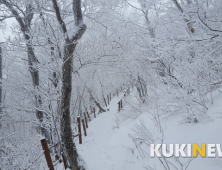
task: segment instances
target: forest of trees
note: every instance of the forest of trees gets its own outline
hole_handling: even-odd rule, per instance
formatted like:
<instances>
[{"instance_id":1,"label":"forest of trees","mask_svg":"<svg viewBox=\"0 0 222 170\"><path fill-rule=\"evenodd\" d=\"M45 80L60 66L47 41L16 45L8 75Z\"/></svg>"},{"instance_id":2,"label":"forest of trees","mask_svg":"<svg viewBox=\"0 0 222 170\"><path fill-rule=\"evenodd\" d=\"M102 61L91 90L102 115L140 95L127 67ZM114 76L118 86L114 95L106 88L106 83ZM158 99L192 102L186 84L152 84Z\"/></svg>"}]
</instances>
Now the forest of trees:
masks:
<instances>
[{"instance_id":1,"label":"forest of trees","mask_svg":"<svg viewBox=\"0 0 222 170\"><path fill-rule=\"evenodd\" d=\"M155 117L178 114L182 116L184 122L197 122L208 117L206 113L209 107L209 103L213 104L212 92L222 86L222 0L216 0L68 0L0 0L0 29L4 32L10 31L10 36L0 37L0 101L1 105L0 112L0 169L38 169L44 157L39 157L42 151L40 141L42 137L46 138L52 155L59 155L64 154L69 165L72 170L85 170L84 162L78 155L73 138L74 134L73 129L77 126L76 118L86 111L92 112L94 106L98 112L105 112L104 98L110 93L114 94L121 89L133 88L137 91L137 101L130 101L135 114L124 115L131 117L137 116L140 110L156 110L151 114Z\"/></svg>"}]
</instances>

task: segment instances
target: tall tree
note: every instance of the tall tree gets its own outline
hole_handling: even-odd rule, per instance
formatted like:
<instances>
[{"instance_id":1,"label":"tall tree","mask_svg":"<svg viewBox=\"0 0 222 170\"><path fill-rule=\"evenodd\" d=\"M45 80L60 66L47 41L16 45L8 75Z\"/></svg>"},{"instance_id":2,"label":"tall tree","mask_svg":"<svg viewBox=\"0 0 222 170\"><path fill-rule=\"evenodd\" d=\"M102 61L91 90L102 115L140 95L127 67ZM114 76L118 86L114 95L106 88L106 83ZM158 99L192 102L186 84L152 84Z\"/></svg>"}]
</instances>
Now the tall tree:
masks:
<instances>
[{"instance_id":1,"label":"tall tree","mask_svg":"<svg viewBox=\"0 0 222 170\"><path fill-rule=\"evenodd\" d=\"M31 23L34 15L34 11L33 2L29 1L31 2L26 3L24 11L22 8L22 3L21 1L21 6L15 2L10 1L6 0L0 0L0 6L1 4L5 5L11 14L8 16L3 17L3 19L6 18L14 17L18 23L23 34L25 41L28 57L29 70L31 74L33 85L36 92L35 95L36 115L37 119L38 119L40 124L42 123L44 118L43 111L41 110L42 100L41 96L39 95L37 91L38 91L40 81L39 77L38 60L34 51L32 43L31 30ZM44 136L46 137L49 142L50 142L50 135L49 131L40 125L39 126L38 131Z\"/></svg>"},{"instance_id":2,"label":"tall tree","mask_svg":"<svg viewBox=\"0 0 222 170\"><path fill-rule=\"evenodd\" d=\"M52 0L53 6L57 19L58 22L60 26L64 36L64 51L63 55L62 78L62 88L61 93L62 91L61 102L61 111L60 115L61 117L60 121L61 133L61 140L63 148L63 152L65 153L67 159L72 170L76 170L85 169L79 165L78 160L79 159L75 144L73 141L72 136L71 122L70 111L70 106L72 86L72 81L73 59L73 55L77 44L79 39L81 38L84 33L86 29L86 25L83 22L83 20L81 8L81 0L72 0L72 7L76 30L74 34L70 36L68 32L66 24L62 18L62 16L58 4L57 0Z\"/></svg>"}]
</instances>

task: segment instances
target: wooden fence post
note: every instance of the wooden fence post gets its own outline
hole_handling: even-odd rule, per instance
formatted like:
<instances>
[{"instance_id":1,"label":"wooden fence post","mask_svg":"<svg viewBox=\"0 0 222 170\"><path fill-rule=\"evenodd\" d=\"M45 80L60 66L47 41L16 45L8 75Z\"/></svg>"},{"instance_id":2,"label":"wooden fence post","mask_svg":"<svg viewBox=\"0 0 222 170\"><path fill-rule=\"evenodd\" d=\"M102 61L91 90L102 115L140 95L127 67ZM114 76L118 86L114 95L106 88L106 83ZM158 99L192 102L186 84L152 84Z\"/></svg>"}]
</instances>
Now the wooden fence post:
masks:
<instances>
[{"instance_id":1,"label":"wooden fence post","mask_svg":"<svg viewBox=\"0 0 222 170\"><path fill-rule=\"evenodd\" d=\"M62 154L62 157L65 169L67 169L68 168L66 160L64 154Z\"/></svg>"},{"instance_id":2,"label":"wooden fence post","mask_svg":"<svg viewBox=\"0 0 222 170\"><path fill-rule=\"evenodd\" d=\"M47 143L46 139L42 139L41 141L42 147L44 151L44 153L48 167L50 170L54 170L54 168L51 157L49 149Z\"/></svg>"},{"instance_id":3,"label":"wooden fence post","mask_svg":"<svg viewBox=\"0 0 222 170\"><path fill-rule=\"evenodd\" d=\"M120 107L122 110L123 107L122 102L122 98L120 101Z\"/></svg>"},{"instance_id":4,"label":"wooden fence post","mask_svg":"<svg viewBox=\"0 0 222 170\"><path fill-rule=\"evenodd\" d=\"M107 108L107 103L105 98L104 96L104 101Z\"/></svg>"},{"instance_id":5,"label":"wooden fence post","mask_svg":"<svg viewBox=\"0 0 222 170\"><path fill-rule=\"evenodd\" d=\"M118 103L118 112L120 112L120 100Z\"/></svg>"},{"instance_id":6,"label":"wooden fence post","mask_svg":"<svg viewBox=\"0 0 222 170\"><path fill-rule=\"evenodd\" d=\"M84 135L87 136L86 129L84 121L84 119L82 119L82 123L84 132Z\"/></svg>"},{"instance_id":7,"label":"wooden fence post","mask_svg":"<svg viewBox=\"0 0 222 170\"><path fill-rule=\"evenodd\" d=\"M93 108L94 116L95 119L96 117L95 108Z\"/></svg>"},{"instance_id":8,"label":"wooden fence post","mask_svg":"<svg viewBox=\"0 0 222 170\"><path fill-rule=\"evenodd\" d=\"M107 102L109 106L109 95L107 95Z\"/></svg>"},{"instance_id":9,"label":"wooden fence post","mask_svg":"<svg viewBox=\"0 0 222 170\"><path fill-rule=\"evenodd\" d=\"M81 127L81 123L80 125L81 121L80 123L80 117L78 115L77 120L78 124L78 128L79 140L79 144L82 144L82 140Z\"/></svg>"},{"instance_id":10,"label":"wooden fence post","mask_svg":"<svg viewBox=\"0 0 222 170\"><path fill-rule=\"evenodd\" d=\"M86 114L86 112L84 112L84 116L86 127L87 128L88 128L88 124Z\"/></svg>"},{"instance_id":11,"label":"wooden fence post","mask_svg":"<svg viewBox=\"0 0 222 170\"><path fill-rule=\"evenodd\" d=\"M89 111L86 112L88 117L89 121L91 121L91 118L88 112Z\"/></svg>"}]
</instances>

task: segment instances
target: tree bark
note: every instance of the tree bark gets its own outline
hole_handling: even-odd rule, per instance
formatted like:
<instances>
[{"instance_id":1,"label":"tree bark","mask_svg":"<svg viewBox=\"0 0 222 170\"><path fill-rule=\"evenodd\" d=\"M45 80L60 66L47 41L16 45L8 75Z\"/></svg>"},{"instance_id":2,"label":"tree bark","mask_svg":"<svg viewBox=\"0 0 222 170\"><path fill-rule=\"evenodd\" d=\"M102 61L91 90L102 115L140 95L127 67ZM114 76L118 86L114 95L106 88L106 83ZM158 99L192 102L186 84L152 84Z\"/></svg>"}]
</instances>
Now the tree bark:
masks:
<instances>
[{"instance_id":1,"label":"tree bark","mask_svg":"<svg viewBox=\"0 0 222 170\"><path fill-rule=\"evenodd\" d=\"M61 138L62 142L63 150L70 166L73 170L79 170L78 159L78 155L77 153L75 144L73 143L72 134L71 124L70 109L71 94L72 88L72 78L73 58L73 53L75 49L76 45L77 44L71 45L66 44L64 49L65 53L63 62L64 62L62 69L62 89L61 108L61 114L60 112L61 117L60 121L61 131Z\"/></svg>"},{"instance_id":2,"label":"tree bark","mask_svg":"<svg viewBox=\"0 0 222 170\"><path fill-rule=\"evenodd\" d=\"M84 170L84 167L81 167L78 162L79 158L76 148L75 144L73 141L72 136L71 121L70 110L70 106L72 86L72 80L73 58L73 54L75 50L78 41L82 36L86 30L86 26L87 25L83 24L82 17L81 4L81 0L72 0L73 9L73 13L75 21L75 25L78 30L70 39L67 30L66 25L61 16L60 10L58 5L57 0L52 0L53 8L54 8L57 20L60 25L62 31L64 35L65 40L64 49L63 63L62 70L62 86L61 93L62 91L61 102L60 124L61 130L61 139L62 143L63 151L72 170Z\"/></svg>"}]
</instances>

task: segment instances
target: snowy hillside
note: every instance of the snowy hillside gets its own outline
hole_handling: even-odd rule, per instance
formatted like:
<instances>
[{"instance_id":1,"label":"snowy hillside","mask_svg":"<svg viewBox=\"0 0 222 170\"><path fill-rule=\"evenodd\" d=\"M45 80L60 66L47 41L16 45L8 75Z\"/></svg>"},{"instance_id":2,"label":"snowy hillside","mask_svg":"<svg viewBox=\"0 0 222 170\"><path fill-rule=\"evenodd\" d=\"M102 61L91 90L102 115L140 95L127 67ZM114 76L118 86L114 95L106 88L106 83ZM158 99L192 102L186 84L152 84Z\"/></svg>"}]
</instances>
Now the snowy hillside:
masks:
<instances>
[{"instance_id":1,"label":"snowy hillside","mask_svg":"<svg viewBox=\"0 0 222 170\"><path fill-rule=\"evenodd\" d=\"M136 170L149 169L148 166L158 170L165 170L158 158L150 158L150 154L149 147L145 144L138 141L133 141L131 135L135 136L135 138L139 136L136 132L135 128L139 125L141 125L141 120L146 126L156 143L161 142L158 138L162 138L162 134L157 129L152 120L152 116L147 113L143 113L135 119L128 119L121 122L118 128L117 119L123 111L119 112L117 111L118 107L117 103L123 96L122 94L121 97L116 97L113 99L108 107L111 110L101 114L95 119L89 123L89 127L87 130L87 137L83 137L83 144L77 144L78 151L87 163L88 168L92 170L97 170L101 169L108 170ZM209 118L201 122L193 123L180 123L181 117L176 115L165 119L161 119L161 126L162 124L164 144L191 144L196 143L200 145L203 143L210 144L221 144L222 136L220 133L222 129L222 105L220 104L222 99L222 94L218 92L214 95L214 104L208 112ZM222 170L222 165L221 158L203 158L199 156L193 159L187 169L188 170ZM175 162L174 158L168 159L180 170L181 170L181 165ZM185 165L189 158L180 158L181 163ZM130 106L126 104L123 109L125 110L129 110ZM175 169L172 165L169 169Z\"/></svg>"}]
</instances>

